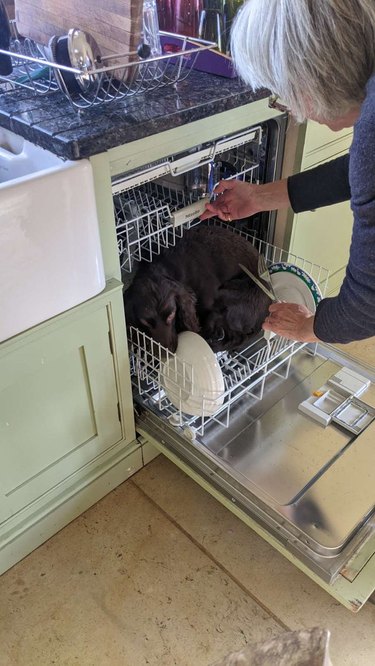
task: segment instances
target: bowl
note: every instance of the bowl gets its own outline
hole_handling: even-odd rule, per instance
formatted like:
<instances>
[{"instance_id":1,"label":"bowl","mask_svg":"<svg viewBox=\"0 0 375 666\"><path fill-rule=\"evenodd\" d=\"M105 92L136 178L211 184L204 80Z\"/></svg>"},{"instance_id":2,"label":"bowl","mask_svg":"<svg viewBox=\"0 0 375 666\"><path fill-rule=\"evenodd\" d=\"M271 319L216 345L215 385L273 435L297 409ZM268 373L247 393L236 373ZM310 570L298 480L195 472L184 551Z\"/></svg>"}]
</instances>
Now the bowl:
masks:
<instances>
[{"instance_id":1,"label":"bowl","mask_svg":"<svg viewBox=\"0 0 375 666\"><path fill-rule=\"evenodd\" d=\"M188 415L205 417L213 414L220 408L224 401L224 394L225 388L223 375L216 357L206 341L198 334L187 331L179 334L176 354L170 354L161 367L161 384L165 391L166 395L172 404L181 411Z\"/></svg>"}]
</instances>

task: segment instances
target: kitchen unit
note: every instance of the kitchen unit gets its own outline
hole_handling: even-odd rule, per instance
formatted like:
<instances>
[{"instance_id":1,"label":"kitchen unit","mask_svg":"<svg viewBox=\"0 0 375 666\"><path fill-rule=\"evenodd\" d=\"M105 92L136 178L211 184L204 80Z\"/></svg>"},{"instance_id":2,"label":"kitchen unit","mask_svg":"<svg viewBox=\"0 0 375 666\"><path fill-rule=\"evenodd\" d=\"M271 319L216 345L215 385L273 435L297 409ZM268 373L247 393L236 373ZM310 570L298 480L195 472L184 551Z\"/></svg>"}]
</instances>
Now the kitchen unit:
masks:
<instances>
[{"instance_id":1,"label":"kitchen unit","mask_svg":"<svg viewBox=\"0 0 375 666\"><path fill-rule=\"evenodd\" d=\"M160 450L294 563L352 610L358 610L374 589L375 573L372 479L366 476L374 423L359 435L332 424L325 429L298 411L298 405L327 383L338 383L343 365L361 374L366 391L360 398L373 408L373 389L366 386L375 379L374 370L357 365L331 349L305 350L302 345L258 341L250 353L247 373L228 391L224 422L217 425L214 419L190 424L160 413L162 396L155 391L150 374L153 395L144 397L136 349L129 356L123 315L120 255L137 260L117 238L114 198L170 175L174 164L194 168L212 160L212 149L220 155L262 137L272 122L283 123L283 114L268 107L266 90L251 94L242 84L196 73L160 99L155 92L142 106L139 99L125 101L119 108L78 116L68 107L45 98L31 103L22 93L3 99L1 125L66 158L89 158L93 172L104 266L107 282L105 290L95 298L2 344L0 354L1 376L5 378L2 395L9 396L1 425L4 435L5 463L1 486L5 510L0 529L2 571L150 460ZM278 256L272 242L277 233L273 217L260 223L257 237L270 254L270 260L296 260L288 248ZM16 435L8 436L5 419L15 408L21 386L23 411L36 417L32 423L19 419ZM338 523L349 468L353 472L353 507ZM317 269L316 279L324 286L328 274L310 261L310 271ZM275 154L282 157L284 134L276 132L276 143L281 142ZM277 176L282 162L271 162L272 177ZM32 461L24 453L34 450L37 441L40 446ZM135 413L130 386L132 373L135 390ZM23 456L25 465L20 473L18 459ZM14 441L18 442L20 454L14 455ZM68 395L72 386L77 395Z\"/></svg>"},{"instance_id":2,"label":"kitchen unit","mask_svg":"<svg viewBox=\"0 0 375 666\"><path fill-rule=\"evenodd\" d=\"M349 251L352 229L352 216L349 202L344 202L331 207L327 207L314 211L309 211L295 215L293 220L290 220L289 229L290 236L288 245L294 253L316 263L329 267L330 273L327 290L327 295L333 295L337 293L344 277ZM333 132L326 127L313 122L307 122L303 153L300 169L304 170L317 166L327 161L338 157L348 152L351 143L352 133L351 129L345 129L338 132Z\"/></svg>"}]
</instances>

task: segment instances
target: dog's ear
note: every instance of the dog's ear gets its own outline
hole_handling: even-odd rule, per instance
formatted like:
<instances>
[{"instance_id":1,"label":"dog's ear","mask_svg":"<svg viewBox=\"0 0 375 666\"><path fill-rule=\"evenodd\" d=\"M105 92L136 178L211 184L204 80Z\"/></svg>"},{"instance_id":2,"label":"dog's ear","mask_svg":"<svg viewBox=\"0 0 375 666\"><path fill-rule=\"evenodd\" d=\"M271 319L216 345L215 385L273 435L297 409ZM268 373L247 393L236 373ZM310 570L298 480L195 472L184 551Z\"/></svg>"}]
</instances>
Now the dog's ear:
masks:
<instances>
[{"instance_id":1,"label":"dog's ear","mask_svg":"<svg viewBox=\"0 0 375 666\"><path fill-rule=\"evenodd\" d=\"M196 311L196 297L193 291L177 281L171 280L171 284L173 282L175 293L176 311L176 315L175 319L177 332L188 331L199 332L200 326Z\"/></svg>"}]
</instances>

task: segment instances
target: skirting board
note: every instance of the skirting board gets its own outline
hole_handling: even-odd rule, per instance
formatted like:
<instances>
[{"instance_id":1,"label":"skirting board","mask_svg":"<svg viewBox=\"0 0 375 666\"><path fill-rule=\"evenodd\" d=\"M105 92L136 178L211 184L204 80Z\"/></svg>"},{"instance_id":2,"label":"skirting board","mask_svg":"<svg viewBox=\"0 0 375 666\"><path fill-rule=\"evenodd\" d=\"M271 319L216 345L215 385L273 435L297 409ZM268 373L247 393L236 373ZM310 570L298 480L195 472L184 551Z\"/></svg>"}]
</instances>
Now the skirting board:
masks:
<instances>
[{"instance_id":1,"label":"skirting board","mask_svg":"<svg viewBox=\"0 0 375 666\"><path fill-rule=\"evenodd\" d=\"M46 506L39 506L38 510L27 518L15 526L13 531L14 537L8 532L5 539L6 521L0 528L0 575L30 553L114 489L140 469L143 465L142 453L140 444L136 441L133 446L127 447L108 458L77 481L77 479L50 503Z\"/></svg>"}]
</instances>

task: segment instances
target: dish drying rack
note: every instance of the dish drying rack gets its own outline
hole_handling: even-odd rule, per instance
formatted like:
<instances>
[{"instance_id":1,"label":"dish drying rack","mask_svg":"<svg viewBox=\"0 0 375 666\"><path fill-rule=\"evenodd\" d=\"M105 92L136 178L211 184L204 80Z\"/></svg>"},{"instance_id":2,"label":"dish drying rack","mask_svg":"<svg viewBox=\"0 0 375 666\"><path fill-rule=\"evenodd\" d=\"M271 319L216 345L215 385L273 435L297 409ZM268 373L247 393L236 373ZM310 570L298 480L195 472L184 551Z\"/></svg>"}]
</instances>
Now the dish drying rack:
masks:
<instances>
[{"instance_id":1,"label":"dish drying rack","mask_svg":"<svg viewBox=\"0 0 375 666\"><path fill-rule=\"evenodd\" d=\"M266 383L272 376L288 379L292 357L307 344L289 340L276 335L270 338L261 333L252 340L246 348L236 352L218 352L216 358L222 371L224 383L224 390L222 396L203 394L194 388L193 369L188 363L179 359L177 364L177 356L136 328L131 328L128 337L130 351L132 383L143 404L161 413L171 425L181 428L186 437L193 440L198 436L203 436L207 428L214 423L228 427L232 411L236 402L245 396L258 400L262 399ZM265 257L268 265L280 262L293 263L311 275L324 296L330 271L279 248L236 229L231 225L215 220L211 224L226 227L246 237ZM199 415L192 416L183 412L184 394L188 388L192 395L200 395ZM173 376L168 378L169 389L173 387L173 403L169 398L163 386L163 367L174 367Z\"/></svg>"},{"instance_id":2,"label":"dish drying rack","mask_svg":"<svg viewBox=\"0 0 375 666\"><path fill-rule=\"evenodd\" d=\"M15 21L10 21L11 39L9 50L0 49L0 53L11 57L13 68L12 74L5 76L0 74L0 94L10 94L16 90L30 91L34 95L44 95L61 91L75 110L79 112L86 109L112 103L123 98L145 93L169 86L173 86L187 77L194 66L199 55L216 47L215 43L194 38L194 45L188 37L160 31L160 35L166 41L171 38L180 45L169 52L165 52L161 55L142 59L137 57L136 53L124 53L100 57L94 65L88 66L84 60L81 67L64 66L53 61L50 49L18 34ZM67 75L75 77L81 84L81 91L71 90L67 81ZM129 63L128 58L136 58Z\"/></svg>"}]
</instances>

